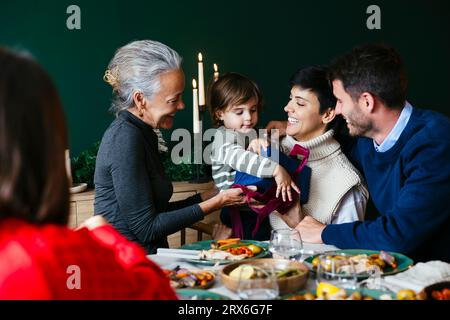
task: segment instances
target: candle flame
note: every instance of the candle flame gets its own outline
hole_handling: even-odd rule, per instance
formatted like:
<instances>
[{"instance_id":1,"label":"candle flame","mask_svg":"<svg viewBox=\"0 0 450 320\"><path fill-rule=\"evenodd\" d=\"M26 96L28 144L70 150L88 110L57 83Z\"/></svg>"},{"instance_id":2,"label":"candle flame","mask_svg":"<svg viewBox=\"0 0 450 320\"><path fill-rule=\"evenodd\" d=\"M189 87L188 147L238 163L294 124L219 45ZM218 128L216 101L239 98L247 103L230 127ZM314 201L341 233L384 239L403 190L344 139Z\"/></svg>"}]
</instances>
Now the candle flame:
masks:
<instances>
[{"instance_id":1,"label":"candle flame","mask_svg":"<svg viewBox=\"0 0 450 320\"><path fill-rule=\"evenodd\" d=\"M214 71L217 72L218 72L218 68L217 64L214 63Z\"/></svg>"},{"instance_id":2,"label":"candle flame","mask_svg":"<svg viewBox=\"0 0 450 320\"><path fill-rule=\"evenodd\" d=\"M197 83L195 79L192 80L192 85L195 90L197 87Z\"/></svg>"},{"instance_id":3,"label":"candle flame","mask_svg":"<svg viewBox=\"0 0 450 320\"><path fill-rule=\"evenodd\" d=\"M202 62L203 61L203 57L201 52L200 54L199 52L198 57L199 62Z\"/></svg>"}]
</instances>

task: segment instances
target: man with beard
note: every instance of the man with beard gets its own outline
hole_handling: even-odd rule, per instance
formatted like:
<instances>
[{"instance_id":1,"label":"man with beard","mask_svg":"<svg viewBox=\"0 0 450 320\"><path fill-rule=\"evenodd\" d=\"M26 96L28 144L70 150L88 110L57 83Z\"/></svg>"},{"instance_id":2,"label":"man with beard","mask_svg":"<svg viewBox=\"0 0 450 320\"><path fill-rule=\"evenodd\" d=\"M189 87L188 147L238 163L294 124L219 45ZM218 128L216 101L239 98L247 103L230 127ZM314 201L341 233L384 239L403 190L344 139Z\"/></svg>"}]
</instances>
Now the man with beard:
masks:
<instances>
[{"instance_id":1,"label":"man with beard","mask_svg":"<svg viewBox=\"0 0 450 320\"><path fill-rule=\"evenodd\" d=\"M441 260L450 262L450 183L450 122L447 117L432 111L415 108L406 101L407 87L407 77L401 58L395 50L382 45L367 45L355 49L334 61L329 78L333 88L333 92L337 99L336 113L341 114L346 121L351 136L358 136L351 145L347 145L348 155L351 160L365 176L372 200L380 215L376 220L330 225L323 225L308 215L294 228L300 231L303 240L307 242L331 244L343 249L355 248L392 251L407 254L416 261ZM269 124L268 129L276 127L276 122ZM297 214L293 209L289 214Z\"/></svg>"}]
</instances>

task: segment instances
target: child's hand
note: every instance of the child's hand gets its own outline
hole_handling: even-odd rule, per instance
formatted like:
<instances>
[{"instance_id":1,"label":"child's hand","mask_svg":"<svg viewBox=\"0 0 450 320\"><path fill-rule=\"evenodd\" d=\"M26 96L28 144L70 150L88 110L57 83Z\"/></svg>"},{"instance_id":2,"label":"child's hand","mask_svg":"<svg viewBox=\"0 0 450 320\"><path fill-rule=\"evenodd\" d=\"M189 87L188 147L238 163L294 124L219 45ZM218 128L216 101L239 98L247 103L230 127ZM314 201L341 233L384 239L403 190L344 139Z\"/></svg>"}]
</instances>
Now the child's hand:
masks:
<instances>
[{"instance_id":1,"label":"child's hand","mask_svg":"<svg viewBox=\"0 0 450 320\"><path fill-rule=\"evenodd\" d=\"M266 127L267 128L265 128L271 137L276 139L281 137L286 136L287 121L270 121ZM272 130L276 130L274 132L275 136L273 135L272 134ZM278 132L276 131L277 129L278 131Z\"/></svg>"},{"instance_id":2,"label":"child's hand","mask_svg":"<svg viewBox=\"0 0 450 320\"><path fill-rule=\"evenodd\" d=\"M293 188L297 193L301 193L299 189L288 173L284 168L279 165L277 165L274 171L273 175L277 184L276 198L277 197L278 198L280 194L281 193L283 201L286 201L286 195L290 202L292 199L291 188Z\"/></svg>"},{"instance_id":3,"label":"child's hand","mask_svg":"<svg viewBox=\"0 0 450 320\"><path fill-rule=\"evenodd\" d=\"M264 148L262 149L267 150L269 143L266 139L260 138L258 138L251 141L247 149L249 151L251 151L256 153L259 155L261 155L261 148Z\"/></svg>"}]
</instances>

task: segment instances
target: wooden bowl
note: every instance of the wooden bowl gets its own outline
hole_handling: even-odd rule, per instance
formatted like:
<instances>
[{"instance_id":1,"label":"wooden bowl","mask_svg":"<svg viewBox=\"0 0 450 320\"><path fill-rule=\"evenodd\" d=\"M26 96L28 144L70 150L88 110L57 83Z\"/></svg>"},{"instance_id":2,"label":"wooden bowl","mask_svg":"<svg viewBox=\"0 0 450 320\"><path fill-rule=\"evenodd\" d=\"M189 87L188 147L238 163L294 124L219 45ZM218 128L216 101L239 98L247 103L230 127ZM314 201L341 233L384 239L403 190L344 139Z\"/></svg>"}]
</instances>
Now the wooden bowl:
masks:
<instances>
[{"instance_id":1,"label":"wooden bowl","mask_svg":"<svg viewBox=\"0 0 450 320\"><path fill-rule=\"evenodd\" d=\"M297 275L277 279L280 295L282 295L300 290L305 286L309 275L309 269L305 264L295 261L279 259L264 258L266 259L257 259L246 261L241 261L227 265L221 270L221 282L229 289L236 292L238 287L239 280L231 277L229 275L233 270L243 264L261 267L269 265L275 270L298 269L304 271L304 273Z\"/></svg>"}]
</instances>

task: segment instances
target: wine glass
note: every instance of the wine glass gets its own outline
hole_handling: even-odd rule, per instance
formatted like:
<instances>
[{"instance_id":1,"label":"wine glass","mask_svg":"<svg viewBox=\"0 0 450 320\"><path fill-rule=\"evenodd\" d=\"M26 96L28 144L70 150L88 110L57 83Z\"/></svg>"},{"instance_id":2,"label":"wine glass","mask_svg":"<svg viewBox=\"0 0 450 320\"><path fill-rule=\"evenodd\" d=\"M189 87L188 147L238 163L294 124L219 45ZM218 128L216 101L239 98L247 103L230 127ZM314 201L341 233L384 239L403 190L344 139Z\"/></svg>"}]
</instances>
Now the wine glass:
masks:
<instances>
[{"instance_id":1,"label":"wine glass","mask_svg":"<svg viewBox=\"0 0 450 320\"><path fill-rule=\"evenodd\" d=\"M278 258L278 257L291 260L300 260L302 255L303 247L303 243L299 231L295 229L281 229L277 230L272 230L270 239L269 250L274 258Z\"/></svg>"},{"instance_id":2,"label":"wine glass","mask_svg":"<svg viewBox=\"0 0 450 320\"><path fill-rule=\"evenodd\" d=\"M346 289L357 290L357 276L354 264L348 255L340 253L327 253L319 256L318 260L316 280L317 286L324 286L325 283L341 289Z\"/></svg>"},{"instance_id":3,"label":"wine glass","mask_svg":"<svg viewBox=\"0 0 450 320\"><path fill-rule=\"evenodd\" d=\"M279 294L279 290L275 270L271 265L264 264L260 267L253 265L242 265L239 277L239 281L237 289L237 292L241 300L273 300L277 298Z\"/></svg>"}]
</instances>

